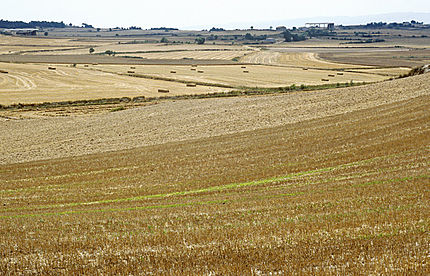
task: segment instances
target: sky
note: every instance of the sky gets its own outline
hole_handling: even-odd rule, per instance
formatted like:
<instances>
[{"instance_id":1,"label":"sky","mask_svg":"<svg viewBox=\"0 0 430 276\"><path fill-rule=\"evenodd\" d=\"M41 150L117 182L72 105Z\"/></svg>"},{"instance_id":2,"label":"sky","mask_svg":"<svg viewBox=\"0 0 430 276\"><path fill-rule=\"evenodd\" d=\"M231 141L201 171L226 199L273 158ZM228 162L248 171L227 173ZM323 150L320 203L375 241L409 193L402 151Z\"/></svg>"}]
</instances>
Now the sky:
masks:
<instances>
[{"instance_id":1,"label":"sky","mask_svg":"<svg viewBox=\"0 0 430 276\"><path fill-rule=\"evenodd\" d=\"M202 28L215 26L242 27L253 23L257 27L263 27L274 22L278 23L299 18L328 18L336 16L359 16L379 14L413 12L430 13L430 0L342 0L303 0L299 1L277 0L215 0L211 1L205 0L160 0L156 1L122 0L75 0L71 1L59 0L7 0L1 4L0 19L28 21L35 20L62 21L76 25L83 23L91 24L97 27L121 27L138 26L143 28L160 27L175 27L183 29ZM335 22L339 25L343 22Z\"/></svg>"}]
</instances>

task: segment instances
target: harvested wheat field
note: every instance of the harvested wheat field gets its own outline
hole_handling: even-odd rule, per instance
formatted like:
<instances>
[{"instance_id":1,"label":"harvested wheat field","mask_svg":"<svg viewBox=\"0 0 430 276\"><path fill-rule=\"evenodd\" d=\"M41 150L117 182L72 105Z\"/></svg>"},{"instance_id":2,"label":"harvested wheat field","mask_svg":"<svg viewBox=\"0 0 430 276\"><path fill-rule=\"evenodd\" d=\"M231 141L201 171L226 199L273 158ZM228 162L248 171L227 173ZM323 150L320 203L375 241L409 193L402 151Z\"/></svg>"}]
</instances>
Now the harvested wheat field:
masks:
<instances>
[{"instance_id":1,"label":"harvested wheat field","mask_svg":"<svg viewBox=\"0 0 430 276\"><path fill-rule=\"evenodd\" d=\"M378 274L429 274L429 218L430 82L427 74L415 77L353 88L272 96L178 101L96 116L1 121L2 161L0 168L0 270L11 273L104 274L293 274L359 274L366 271ZM135 141L127 150L115 151L108 145L116 139L119 144ZM75 151L75 146L82 142L81 151Z\"/></svg>"},{"instance_id":2,"label":"harvested wheat field","mask_svg":"<svg viewBox=\"0 0 430 276\"><path fill-rule=\"evenodd\" d=\"M248 47L244 46L228 45L206 45L184 44L180 44L174 45L170 44L148 43L134 43L130 42L120 43L112 43L98 42L92 44L100 44L93 47L96 54L103 53L108 50L116 52L119 54L136 56L140 54L171 53L202 51L252 51L252 49ZM57 52L52 52L52 54L74 54L72 55L81 54L88 54L88 49L77 49L70 51L63 52L59 51Z\"/></svg>"},{"instance_id":3,"label":"harvested wheat field","mask_svg":"<svg viewBox=\"0 0 430 276\"><path fill-rule=\"evenodd\" d=\"M381 81L389 77L380 75L354 72L345 72L341 75L336 74L340 71L310 69L305 71L301 68L292 68L275 66L253 65L209 65L211 66L200 65L194 68L190 66L140 65L134 70L136 75L143 75L160 77L183 81L191 81L215 84L219 84L239 87L243 86L252 87L277 87L288 86L294 84L298 85L302 84L315 85L323 84L328 82L332 84L350 82L374 82ZM96 70L102 70L106 72L119 73L126 73L129 67L118 65L99 65ZM171 74L172 69L177 73ZM327 78L327 81L322 80Z\"/></svg>"},{"instance_id":4,"label":"harvested wheat field","mask_svg":"<svg viewBox=\"0 0 430 276\"><path fill-rule=\"evenodd\" d=\"M169 89L169 95L199 94L228 91L226 89L215 87L202 86L196 87L187 87L184 83L179 83L131 77L91 70L87 70L84 68L75 68L67 65L29 64L20 64L0 63L0 69L8 73L0 73L0 104L5 105L17 103L33 103L98 99L102 98L131 97L143 96L148 97L159 97L158 89Z\"/></svg>"},{"instance_id":5,"label":"harvested wheat field","mask_svg":"<svg viewBox=\"0 0 430 276\"><path fill-rule=\"evenodd\" d=\"M344 64L326 61L319 59L317 53L311 52L301 52L293 51L293 49L279 49L277 50L273 50L257 51L246 56L240 59L242 62L262 64L282 65L298 67L307 67L312 68L331 69L354 68L366 68L365 66ZM292 52L284 52L288 50Z\"/></svg>"},{"instance_id":6,"label":"harvested wheat field","mask_svg":"<svg viewBox=\"0 0 430 276\"><path fill-rule=\"evenodd\" d=\"M0 118L0 126L4 131L0 132L0 141L8 141L0 146L0 164L66 157L108 151L112 151L157 144L216 136L285 125L318 118L336 115L396 102L429 95L430 91L430 82L427 75L415 77L356 87L306 92L292 92L288 94L247 97L172 101L164 102L146 107L105 114L90 116L73 116L57 118L48 118L25 120L13 120L20 112L9 114L10 120Z\"/></svg>"},{"instance_id":7,"label":"harvested wheat field","mask_svg":"<svg viewBox=\"0 0 430 276\"><path fill-rule=\"evenodd\" d=\"M168 52L155 52L137 53L133 53L119 54L119 56L129 56L145 58L150 59L203 59L208 60L212 59L225 60L231 60L235 58L239 58L245 55L253 52L254 51L238 50L227 50L219 49L221 50L213 49L206 50L187 50L181 51L183 50Z\"/></svg>"}]
</instances>

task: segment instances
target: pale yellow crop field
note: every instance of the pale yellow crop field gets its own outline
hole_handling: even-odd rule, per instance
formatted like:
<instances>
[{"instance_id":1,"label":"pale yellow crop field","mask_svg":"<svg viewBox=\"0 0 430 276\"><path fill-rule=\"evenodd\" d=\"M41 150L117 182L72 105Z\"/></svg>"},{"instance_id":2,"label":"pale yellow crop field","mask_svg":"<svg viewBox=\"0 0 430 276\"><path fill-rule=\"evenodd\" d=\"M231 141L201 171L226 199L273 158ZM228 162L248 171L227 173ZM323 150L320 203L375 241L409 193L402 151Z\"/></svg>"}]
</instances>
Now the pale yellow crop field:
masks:
<instances>
[{"instance_id":1,"label":"pale yellow crop field","mask_svg":"<svg viewBox=\"0 0 430 276\"><path fill-rule=\"evenodd\" d=\"M288 52L266 51L257 51L246 56L241 58L241 62L261 64L283 65L290 66L303 67L318 68L329 69L352 68L365 68L365 66L343 64L335 63L319 59L316 53L306 52Z\"/></svg>"},{"instance_id":2,"label":"pale yellow crop field","mask_svg":"<svg viewBox=\"0 0 430 276\"><path fill-rule=\"evenodd\" d=\"M103 53L108 50L120 53L127 53L127 55L138 56L138 54L146 54L141 52L154 52L164 54L169 54L169 51L190 51L209 50L213 50L248 51L252 51L253 49L249 47L245 46L235 45L213 45L207 44L203 45L191 44L182 44L140 43L133 44L117 43L100 43L94 47L95 54L99 53ZM52 54L89 54L89 48L86 49L78 49L70 51L62 52L53 52Z\"/></svg>"},{"instance_id":3,"label":"pale yellow crop field","mask_svg":"<svg viewBox=\"0 0 430 276\"><path fill-rule=\"evenodd\" d=\"M230 50L193 50L189 51L165 52L141 53L137 53L118 55L119 56L131 56L129 55L150 59L187 59L185 58L192 59L213 59L230 60L237 57L241 57L247 54L253 53L252 51Z\"/></svg>"},{"instance_id":4,"label":"pale yellow crop field","mask_svg":"<svg viewBox=\"0 0 430 276\"><path fill-rule=\"evenodd\" d=\"M244 68L240 65L218 66L202 66L194 67L195 71L191 66L146 65L132 66L136 69L130 69L130 66L118 65L99 65L92 68L116 73L125 74L131 70L135 74L148 75L184 81L189 81L202 82L235 86L258 87L275 87L288 86L294 84L298 85L302 84L315 85L331 83L341 83L353 81L356 82L372 82L381 81L389 77L372 74L348 72L339 72L328 70L318 70L310 69L306 71L300 68L294 68L274 66L253 65L249 65ZM322 79L330 80L324 82ZM248 74L243 72L248 70ZM337 73L344 74L339 76Z\"/></svg>"},{"instance_id":5,"label":"pale yellow crop field","mask_svg":"<svg viewBox=\"0 0 430 276\"><path fill-rule=\"evenodd\" d=\"M138 96L155 97L170 95L176 95L195 94L219 92L227 91L227 89L206 86L188 87L182 83L155 80L151 80L101 72L69 67L64 65L51 65L57 70L48 70L49 65L29 64L18 64L0 63L0 69L9 73L0 73L0 104L27 103L34 103L58 101L80 100L122 97L134 97ZM170 93L159 93L157 89L168 89Z\"/></svg>"}]
</instances>

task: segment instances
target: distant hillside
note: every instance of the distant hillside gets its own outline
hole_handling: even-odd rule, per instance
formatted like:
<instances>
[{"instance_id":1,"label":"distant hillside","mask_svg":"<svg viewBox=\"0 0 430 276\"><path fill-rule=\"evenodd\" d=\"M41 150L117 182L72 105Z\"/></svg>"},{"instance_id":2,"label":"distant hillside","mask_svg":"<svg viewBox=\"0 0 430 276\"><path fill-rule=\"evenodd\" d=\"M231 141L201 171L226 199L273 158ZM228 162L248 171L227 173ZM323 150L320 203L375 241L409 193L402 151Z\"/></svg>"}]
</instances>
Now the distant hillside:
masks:
<instances>
[{"instance_id":1,"label":"distant hillside","mask_svg":"<svg viewBox=\"0 0 430 276\"><path fill-rule=\"evenodd\" d=\"M316 17L300 18L280 20L262 21L232 22L221 24L218 26L226 29L247 28L253 26L256 28L267 28L270 26L277 27L275 26L298 27L303 26L309 22L332 22L338 25L351 25L366 24L372 22L385 22L389 23L396 22L409 22L413 20L430 24L430 12L418 13L405 12L403 13L393 13L357 16L326 16ZM213 27L211 26L206 26L202 25L200 26L191 26L186 29L203 29Z\"/></svg>"}]
</instances>

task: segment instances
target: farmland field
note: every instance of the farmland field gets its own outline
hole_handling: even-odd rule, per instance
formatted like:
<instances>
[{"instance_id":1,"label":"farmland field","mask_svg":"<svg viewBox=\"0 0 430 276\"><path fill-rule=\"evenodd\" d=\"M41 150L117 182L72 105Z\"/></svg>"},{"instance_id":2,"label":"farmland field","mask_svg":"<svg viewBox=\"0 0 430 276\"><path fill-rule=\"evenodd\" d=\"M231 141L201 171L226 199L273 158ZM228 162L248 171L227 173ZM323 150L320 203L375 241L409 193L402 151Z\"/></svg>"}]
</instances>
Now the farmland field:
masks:
<instances>
[{"instance_id":1,"label":"farmland field","mask_svg":"<svg viewBox=\"0 0 430 276\"><path fill-rule=\"evenodd\" d=\"M228 91L222 88L201 86L199 87L187 87L184 83L179 83L145 79L136 78L90 70L85 70L85 68L75 68L63 65L14 64L4 63L0 63L0 69L9 72L5 74L0 73L0 104L27 103L35 103L57 101L71 101L75 100L141 96L154 97L161 96L157 89L168 89L170 95L178 95L219 92ZM48 70L49 67L55 68L55 70Z\"/></svg>"},{"instance_id":2,"label":"farmland field","mask_svg":"<svg viewBox=\"0 0 430 276\"><path fill-rule=\"evenodd\" d=\"M183 80L235 86L262 87L275 87L305 84L317 85L327 83L341 83L353 81L356 82L370 82L381 81L388 78L380 75L352 72L346 72L326 70L318 70L310 69L305 71L301 68L291 68L275 66L253 65L231 65L225 66L221 65L201 66L196 67L186 66L141 65L143 66L136 66L134 71L137 75L141 74ZM96 68L107 72L126 73L129 67L117 65L101 65Z\"/></svg>"},{"instance_id":3,"label":"farmland field","mask_svg":"<svg viewBox=\"0 0 430 276\"><path fill-rule=\"evenodd\" d=\"M168 52L160 52L138 53L121 54L118 56L126 56L131 55L135 57L138 57L150 59L210 59L231 60L234 58L239 58L247 54L252 53L252 51L238 50L195 50L191 51L185 50L186 51Z\"/></svg>"},{"instance_id":4,"label":"farmland field","mask_svg":"<svg viewBox=\"0 0 430 276\"><path fill-rule=\"evenodd\" d=\"M430 63L427 31L391 30L369 34L355 30L342 30L338 37L314 38L300 42L283 43L282 33L274 30L243 30L205 31L64 28L47 30L50 35L39 33L37 37L0 36L0 275L295 275L362 275L430 275L430 269L430 80L429 73L407 77L412 67ZM385 41L366 45L355 43L360 35L383 36ZM275 44L265 44L260 35L275 37ZM197 44L197 37L207 38L204 45Z\"/></svg>"},{"instance_id":5,"label":"farmland field","mask_svg":"<svg viewBox=\"0 0 430 276\"><path fill-rule=\"evenodd\" d=\"M315 103L322 111L314 116L277 124L269 119L263 128L249 127L221 135L216 134L197 139L176 137L171 142L119 151L102 151L89 155L76 155L55 159L55 151L72 151L75 135L85 130L78 121L90 120L92 125L99 123L90 117L54 118L39 122L7 120L1 122L4 134L9 129L25 129L22 124L31 124L44 130L45 135L57 133L57 123L70 120L77 124L62 142L62 150L55 150L38 161L18 163L9 157L0 168L1 189L0 230L0 271L39 273L55 272L68 274L85 273L183 273L187 274L270 273L360 273L364 270L379 273L410 273L427 274L429 270L429 160L430 84L428 76L424 75L375 85L344 89L352 95L362 95L362 103L338 90L279 96L266 96L266 109L282 113L286 105L279 101L309 103L318 96L333 98ZM164 115L159 111L155 113L154 107L166 110L166 116L174 116L174 107L179 113L182 105L199 106L195 101L181 101L106 115L105 129L116 130L119 121L110 116L128 115L139 118L135 112ZM239 109L233 119L225 102L217 104L217 99L207 99L204 104L213 105L208 114L224 117L234 125L243 125L250 116ZM182 125L168 124L178 129L187 126L190 133L200 123L210 126L211 121L200 118L198 113L182 114ZM243 102L245 108L260 97L221 99L228 102ZM343 103L356 104L354 109L339 109L333 113L323 112ZM35 148L21 146L20 153L32 152ZM297 104L296 115L304 111ZM5 143L4 148L19 153ZM94 144L103 141L93 137ZM1 139L13 144L14 139ZM306 112L313 114L313 107Z\"/></svg>"},{"instance_id":6,"label":"farmland field","mask_svg":"<svg viewBox=\"0 0 430 276\"><path fill-rule=\"evenodd\" d=\"M355 68L367 68L364 66L353 66L339 63L335 63L322 60L317 58L317 54L310 52L291 52L287 53L273 50L267 51L259 51L246 56L241 59L242 62L256 63L261 64L287 65L289 66L302 67L321 68L328 69Z\"/></svg>"},{"instance_id":7,"label":"farmland field","mask_svg":"<svg viewBox=\"0 0 430 276\"><path fill-rule=\"evenodd\" d=\"M361 52L350 52L346 51L340 52L331 52L321 53L320 56L322 58L334 62L338 62L340 61L351 64L358 64L375 66L402 67L412 67L421 66L430 63L430 49L416 49L414 50L408 50L392 52L369 52L365 51Z\"/></svg>"}]
</instances>

